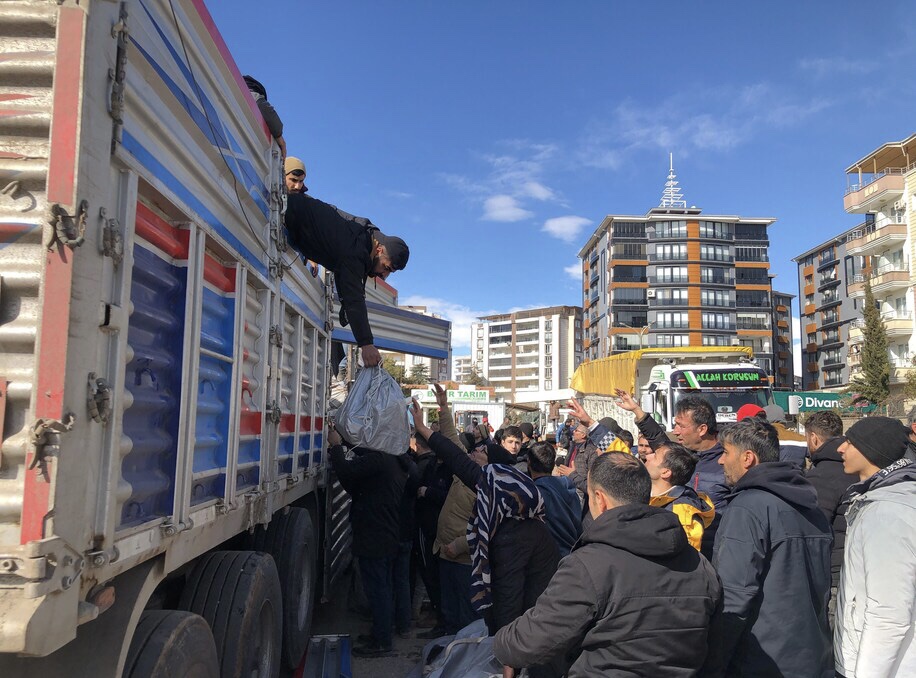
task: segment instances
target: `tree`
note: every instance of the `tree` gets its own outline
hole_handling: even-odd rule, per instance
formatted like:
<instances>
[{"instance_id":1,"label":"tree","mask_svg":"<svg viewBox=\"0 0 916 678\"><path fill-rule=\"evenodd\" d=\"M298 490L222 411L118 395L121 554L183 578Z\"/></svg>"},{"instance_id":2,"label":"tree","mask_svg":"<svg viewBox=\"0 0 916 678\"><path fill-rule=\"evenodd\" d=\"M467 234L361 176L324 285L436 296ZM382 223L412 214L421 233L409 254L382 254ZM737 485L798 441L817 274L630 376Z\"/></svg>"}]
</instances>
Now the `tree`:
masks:
<instances>
[{"instance_id":1,"label":"tree","mask_svg":"<svg viewBox=\"0 0 916 678\"><path fill-rule=\"evenodd\" d=\"M382 366L388 374L392 376L398 384L403 384L405 381L405 370L404 366L399 364L391 356L385 356L382 360Z\"/></svg>"},{"instance_id":2,"label":"tree","mask_svg":"<svg viewBox=\"0 0 916 678\"><path fill-rule=\"evenodd\" d=\"M415 364L411 369L409 375L409 381L413 384L425 384L429 382L429 370L426 364L421 363L419 364Z\"/></svg>"},{"instance_id":3,"label":"tree","mask_svg":"<svg viewBox=\"0 0 916 678\"><path fill-rule=\"evenodd\" d=\"M477 371L475 367L472 367L469 376L466 380L468 384L473 385L477 387L487 386L488 384L487 380L481 375Z\"/></svg>"},{"instance_id":4,"label":"tree","mask_svg":"<svg viewBox=\"0 0 916 678\"><path fill-rule=\"evenodd\" d=\"M861 354L861 373L850 383L849 390L857 393L852 403L858 404L864 401L880 406L885 404L890 394L889 382L891 369L888 351L888 342L884 323L876 305L870 282L865 280L865 298L862 314L865 322Z\"/></svg>"}]
</instances>

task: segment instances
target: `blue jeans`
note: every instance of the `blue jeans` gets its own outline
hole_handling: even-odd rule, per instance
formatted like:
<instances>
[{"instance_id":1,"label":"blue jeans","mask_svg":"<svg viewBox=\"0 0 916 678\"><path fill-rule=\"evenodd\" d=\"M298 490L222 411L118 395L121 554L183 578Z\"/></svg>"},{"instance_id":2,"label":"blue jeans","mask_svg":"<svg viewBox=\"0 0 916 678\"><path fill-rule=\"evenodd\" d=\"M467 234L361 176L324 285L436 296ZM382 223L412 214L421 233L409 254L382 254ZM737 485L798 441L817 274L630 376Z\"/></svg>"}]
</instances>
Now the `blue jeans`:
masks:
<instances>
[{"instance_id":1,"label":"blue jeans","mask_svg":"<svg viewBox=\"0 0 916 678\"><path fill-rule=\"evenodd\" d=\"M394 569L394 608L395 624L398 631L403 632L410 628L412 616L412 603L410 570L411 556L414 542L400 542Z\"/></svg>"},{"instance_id":2,"label":"blue jeans","mask_svg":"<svg viewBox=\"0 0 916 678\"><path fill-rule=\"evenodd\" d=\"M392 644L392 626L393 604L393 575L396 556L377 558L359 557L359 567L364 590L372 615L372 635L379 644L386 648L390 648Z\"/></svg>"},{"instance_id":3,"label":"blue jeans","mask_svg":"<svg viewBox=\"0 0 916 678\"><path fill-rule=\"evenodd\" d=\"M470 564L456 563L440 557L438 565L441 588L441 611L447 633L452 635L479 617L478 613L473 608L471 602L471 580L472 568Z\"/></svg>"}]
</instances>

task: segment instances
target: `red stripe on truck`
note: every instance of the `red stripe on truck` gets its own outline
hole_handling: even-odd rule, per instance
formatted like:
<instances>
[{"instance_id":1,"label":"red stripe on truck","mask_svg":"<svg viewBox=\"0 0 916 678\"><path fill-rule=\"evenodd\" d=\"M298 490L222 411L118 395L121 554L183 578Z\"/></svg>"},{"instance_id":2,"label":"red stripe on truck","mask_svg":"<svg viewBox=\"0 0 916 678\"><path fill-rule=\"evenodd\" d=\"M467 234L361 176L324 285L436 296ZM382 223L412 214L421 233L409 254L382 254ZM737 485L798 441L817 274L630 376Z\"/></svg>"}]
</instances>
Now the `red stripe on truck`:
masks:
<instances>
[{"instance_id":1,"label":"red stripe on truck","mask_svg":"<svg viewBox=\"0 0 916 678\"><path fill-rule=\"evenodd\" d=\"M167 222L142 203L138 202L135 223L136 234L174 259L181 261L187 261L189 254L189 231L185 229L180 229Z\"/></svg>"},{"instance_id":2,"label":"red stripe on truck","mask_svg":"<svg viewBox=\"0 0 916 678\"><path fill-rule=\"evenodd\" d=\"M75 181L78 147L78 130L81 99L85 9L77 7L61 7L59 11L58 34L53 95L53 107L47 180L47 199L50 204L58 203L76 213ZM59 243L54 250L46 253L44 280L42 293L43 303L38 345L37 394L35 405L35 418L64 420L63 402L72 279L72 259L75 253ZM50 491L54 458L43 459L32 469L36 452L33 448L27 453L22 506L20 542L24 544L44 537L45 520L51 508Z\"/></svg>"}]
</instances>

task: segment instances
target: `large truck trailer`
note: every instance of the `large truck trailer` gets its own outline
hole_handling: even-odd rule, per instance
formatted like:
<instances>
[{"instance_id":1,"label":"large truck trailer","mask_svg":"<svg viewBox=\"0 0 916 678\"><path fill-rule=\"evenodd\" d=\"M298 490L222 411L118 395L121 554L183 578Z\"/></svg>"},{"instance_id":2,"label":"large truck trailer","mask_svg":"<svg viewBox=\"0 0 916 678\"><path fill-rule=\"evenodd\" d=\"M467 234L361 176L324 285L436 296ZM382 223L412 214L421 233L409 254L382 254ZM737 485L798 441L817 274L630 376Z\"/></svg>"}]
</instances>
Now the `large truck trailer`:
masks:
<instances>
[{"instance_id":1,"label":"large truck trailer","mask_svg":"<svg viewBox=\"0 0 916 678\"><path fill-rule=\"evenodd\" d=\"M11 0L0 4L0 491L0 676L273 676L298 664L308 640L312 606L319 589L326 597L348 562L347 498L327 467L324 438L331 341L353 339L333 324L334 297L329 277L312 278L286 243L282 219L285 197L280 154L202 0ZM450 328L446 322L399 310L370 289L369 315L379 347L447 359Z\"/></svg>"}]
</instances>

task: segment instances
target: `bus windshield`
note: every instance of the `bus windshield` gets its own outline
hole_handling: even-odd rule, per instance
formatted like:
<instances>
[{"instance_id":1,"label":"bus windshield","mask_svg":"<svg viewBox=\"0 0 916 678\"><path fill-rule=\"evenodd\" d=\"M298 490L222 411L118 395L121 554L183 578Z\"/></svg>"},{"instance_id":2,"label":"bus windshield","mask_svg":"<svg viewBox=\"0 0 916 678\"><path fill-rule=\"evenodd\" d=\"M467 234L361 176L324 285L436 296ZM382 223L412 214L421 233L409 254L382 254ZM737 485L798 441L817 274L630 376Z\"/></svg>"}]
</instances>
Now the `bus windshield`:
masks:
<instances>
[{"instance_id":1,"label":"bus windshield","mask_svg":"<svg viewBox=\"0 0 916 678\"><path fill-rule=\"evenodd\" d=\"M770 389L765 387L734 390L736 389L701 389L679 388L675 389L674 396L675 411L678 400L690 395L698 395L709 402L716 413L717 422L737 421L737 410L744 404L753 404L764 407L770 404Z\"/></svg>"}]
</instances>

